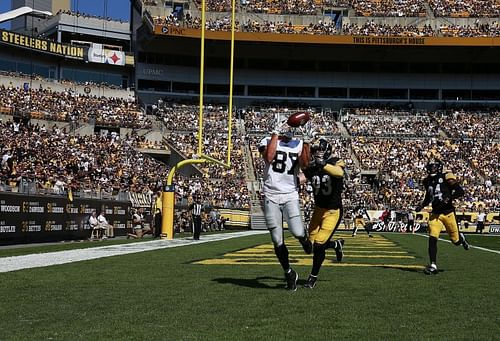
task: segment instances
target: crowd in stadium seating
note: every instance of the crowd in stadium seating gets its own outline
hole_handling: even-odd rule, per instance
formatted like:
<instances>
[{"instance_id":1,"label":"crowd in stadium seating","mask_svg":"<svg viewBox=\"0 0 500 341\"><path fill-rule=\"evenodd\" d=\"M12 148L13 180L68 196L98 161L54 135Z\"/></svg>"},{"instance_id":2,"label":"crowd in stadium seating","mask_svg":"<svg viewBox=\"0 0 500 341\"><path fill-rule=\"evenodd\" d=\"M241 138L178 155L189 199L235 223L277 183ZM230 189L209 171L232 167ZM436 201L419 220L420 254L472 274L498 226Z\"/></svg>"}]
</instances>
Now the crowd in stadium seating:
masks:
<instances>
[{"instance_id":1,"label":"crowd in stadium seating","mask_svg":"<svg viewBox=\"0 0 500 341\"><path fill-rule=\"evenodd\" d=\"M93 15L90 14L77 11L67 10L60 10L55 14L57 15L61 14L65 14L77 17L85 18L89 18L102 20L113 21L117 21L121 23L124 21L121 19L116 19L108 16L108 17Z\"/></svg>"},{"instance_id":2,"label":"crowd in stadium seating","mask_svg":"<svg viewBox=\"0 0 500 341\"><path fill-rule=\"evenodd\" d=\"M453 110L448 112L416 113L401 109L351 108L344 111L338 123L333 114L305 108L286 108L278 106L239 108L233 114L233 136L232 167L228 169L209 163L197 165L201 171L198 177L190 179L178 175L176 179L179 200L187 200L198 190L209 205L232 207L248 207L250 195L246 182L249 169L254 168L257 180L262 176L263 162L257 150L258 142L272 130L282 118L296 111L309 111L312 118L309 124L333 142L334 153L346 161L348 178L344 199L347 206L363 201L375 208L387 207L404 209L415 207L423 194L419 182L424 174L424 166L430 155L438 155L449 169L456 173L463 181L467 195L459 204L460 209L471 209L480 204L491 209L499 205L498 185L500 181L498 169L499 139L499 116L496 110ZM151 142L133 133L120 139L116 136L72 136L63 128L36 125L23 127L9 122L1 122L2 184L19 184L20 181L30 181L40 188L61 192L61 187L82 191L104 191L108 193L123 191L151 192L157 189L165 178L167 168L137 152L135 148L164 148L163 144ZM31 96L23 90L5 86L0 89L0 107L23 111L44 111L43 119L59 120L58 112L73 113L77 110L80 117L93 112L112 111L129 105L115 99L77 96L69 90L60 94L46 89L33 90ZM161 102L154 112L165 126L165 138L169 145L187 158L197 158L197 135L199 110L197 106ZM204 153L218 160L224 161L227 148L227 107L209 104L204 107ZM374 170L377 176L368 183L365 170ZM244 128L236 117L244 119ZM122 120L115 125L126 126ZM342 133L339 126L347 128Z\"/></svg>"},{"instance_id":3,"label":"crowd in stadium seating","mask_svg":"<svg viewBox=\"0 0 500 341\"><path fill-rule=\"evenodd\" d=\"M500 25L498 22L488 23L477 23L474 25L465 25L443 24L436 28L434 28L429 25L417 26L413 25L403 26L398 24L392 25L370 21L366 22L361 26L355 23L347 23L343 24L342 29L338 29L335 22L320 20L316 23L312 23L308 25L293 25L291 22L248 19L245 23L235 22L235 31L286 34L338 35L385 36L414 37L434 37L438 36L451 37L496 37L500 36ZM185 20L179 20L174 14L167 17L154 17L155 24L164 25L172 25L199 29L201 26L201 19L197 17L186 16ZM230 17L222 17L224 18L210 19L206 21L206 29L212 31L227 31L231 30L231 22Z\"/></svg>"},{"instance_id":4,"label":"crowd in stadium seating","mask_svg":"<svg viewBox=\"0 0 500 341\"><path fill-rule=\"evenodd\" d=\"M202 194L211 205L247 207L249 198L245 180L246 174L246 162L243 149L244 136L238 132L234 112L233 121L231 163L231 168L227 169L221 165L206 163L197 165L204 177L199 180L203 188ZM166 130L165 139L171 147L187 158L199 158L197 133L199 121L199 105L186 105L171 103L164 103L160 102L155 111L155 115L162 120ZM226 162L228 131L228 112L226 107L208 104L204 107L203 116L203 153L219 161ZM183 194L190 191L183 190Z\"/></svg>"},{"instance_id":5,"label":"crowd in stadium seating","mask_svg":"<svg viewBox=\"0 0 500 341\"><path fill-rule=\"evenodd\" d=\"M0 154L2 158L0 180L0 187L5 190L7 186L13 190L22 191L21 186L35 186L38 193L65 194L71 189L72 193L84 195L105 194L111 196L121 192L152 193L162 186L169 169L164 165L136 151L134 147L144 147L152 145L139 137L126 135L121 140L116 135L100 136L96 135L86 136L71 135L63 128L20 124L9 121L0 123ZM248 192L246 187L244 169L236 158L235 166L226 172L214 172L210 169L205 169L205 178L186 178L179 175L176 179L178 201L187 200L198 190L205 202L222 207L248 207ZM213 181L216 177L225 181ZM238 152L232 154L237 156Z\"/></svg>"},{"instance_id":6,"label":"crowd in stadium seating","mask_svg":"<svg viewBox=\"0 0 500 341\"><path fill-rule=\"evenodd\" d=\"M69 89L63 92L57 92L43 88L26 90L22 88L18 87L0 85L0 111L21 116L28 116L33 118L68 122L73 119L79 121L88 122L93 119L97 125L133 128L150 128L152 123L144 114L133 99L126 99L107 97L101 97L77 94L73 90Z\"/></svg>"},{"instance_id":7,"label":"crowd in stadium seating","mask_svg":"<svg viewBox=\"0 0 500 341\"><path fill-rule=\"evenodd\" d=\"M499 203L498 189L494 189L492 185L499 183L497 158L499 150L499 144L490 140L474 140L468 141L460 139L439 138L423 139L406 139L403 134L400 138L384 139L375 139L363 137L352 139L352 148L361 168L378 170L385 185L383 189L384 204L394 207L411 207L419 203L421 193L419 189L419 181L424 175L424 166L429 157L436 156L445 162L445 166L459 176L463 181L467 194L459 203L459 207L470 209L479 202L490 208L496 207Z\"/></svg>"},{"instance_id":8,"label":"crowd in stadium seating","mask_svg":"<svg viewBox=\"0 0 500 341\"><path fill-rule=\"evenodd\" d=\"M500 4L494 0L477 1L473 0L430 0L426 2L415 0L388 0L384 1L374 0L295 0L279 1L257 0L242 0L236 2L236 11L255 13L285 15L319 15L325 8L338 7L352 8L356 16L371 17L428 17L426 6L427 2L434 16L439 17L471 18L478 17L494 18L500 16ZM210 12L231 12L231 0L206 0L206 10ZM197 7L201 10L202 0L196 0ZM155 1L146 1L146 5L155 5Z\"/></svg>"},{"instance_id":9,"label":"crowd in stadium seating","mask_svg":"<svg viewBox=\"0 0 500 341\"><path fill-rule=\"evenodd\" d=\"M343 35L359 35L368 36L372 35L383 36L408 36L406 37L418 36L422 37L435 36L436 34L434 29L428 25L426 25L419 27L413 25L407 26L382 24L376 23L373 21L369 21L362 25L361 27L356 24L344 24L342 28Z\"/></svg>"},{"instance_id":10,"label":"crowd in stadium seating","mask_svg":"<svg viewBox=\"0 0 500 341\"><path fill-rule=\"evenodd\" d=\"M358 16L396 17L420 17L426 15L426 11L422 1L412 0L401 0L397 1L391 0L386 1L364 0L352 0L351 5Z\"/></svg>"},{"instance_id":11,"label":"crowd in stadium seating","mask_svg":"<svg viewBox=\"0 0 500 341\"><path fill-rule=\"evenodd\" d=\"M297 0L277 1L255 0L249 0L244 3L243 7L248 11L255 13L280 14L287 14L310 15L317 14L320 8L314 0Z\"/></svg>"},{"instance_id":12,"label":"crowd in stadium seating","mask_svg":"<svg viewBox=\"0 0 500 341\"><path fill-rule=\"evenodd\" d=\"M500 126L500 112L497 110L486 112L473 112L469 110L455 110L450 113L443 113L435 114L434 118L442 129L444 130L449 137L456 138L489 139L500 139L500 133L498 129Z\"/></svg>"},{"instance_id":13,"label":"crowd in stadium seating","mask_svg":"<svg viewBox=\"0 0 500 341\"><path fill-rule=\"evenodd\" d=\"M412 114L402 109L384 109L360 108L347 110L342 122L350 133L350 138L328 137L334 146L334 153L347 161L347 180L343 199L347 208L362 202L372 208L413 209L421 202L423 193L420 182L425 174L424 167L431 155L439 157L444 161L446 167L462 178L467 195L456 204L460 210L470 210L481 206L492 210L500 204L498 186L500 179L498 171L498 157L500 150L500 143L490 140L496 136L497 142L498 112L493 112L476 115L472 112L453 113L455 119L450 119L446 114L426 113ZM261 178L264 164L257 150L257 146L261 138L268 135L274 112L268 113L264 110L247 108L245 113L247 132L251 133L250 146L257 178ZM369 182L362 171L375 170L376 177ZM313 119L311 123L320 127L322 123L315 123ZM307 203L308 197L303 196ZM466 121L456 122L461 119Z\"/></svg>"},{"instance_id":14,"label":"crowd in stadium seating","mask_svg":"<svg viewBox=\"0 0 500 341\"><path fill-rule=\"evenodd\" d=\"M410 115L402 117L388 115L372 116L367 117L356 115L349 115L348 119L343 122L351 136L370 136L403 137L425 136L429 137L438 135L438 131L437 127L430 117L426 115L410 116Z\"/></svg>"},{"instance_id":15,"label":"crowd in stadium seating","mask_svg":"<svg viewBox=\"0 0 500 341\"><path fill-rule=\"evenodd\" d=\"M150 158L138 153L132 145L133 141L126 138L120 139L115 135L102 136L96 135L87 136L71 135L64 129L56 126L48 127L44 125L20 124L14 121L0 122L0 145L2 156L2 170L0 183L19 189L20 182L24 181L32 184L39 189L52 193L61 194L70 190L90 193L95 192L115 194L121 191L144 192L152 192L166 175L167 168Z\"/></svg>"},{"instance_id":16,"label":"crowd in stadium seating","mask_svg":"<svg viewBox=\"0 0 500 341\"><path fill-rule=\"evenodd\" d=\"M22 72L17 72L2 70L0 70L0 75L10 77L22 78L31 81L36 80L62 84L68 87L83 86L88 86L92 88L98 88L111 89L118 90L123 88L114 84L104 82L86 81L78 82L66 79L57 80L49 79L37 74L26 74Z\"/></svg>"},{"instance_id":17,"label":"crowd in stadium seating","mask_svg":"<svg viewBox=\"0 0 500 341\"><path fill-rule=\"evenodd\" d=\"M500 17L500 5L498 1L492 0L479 1L473 0L429 0L428 2L435 16L442 17Z\"/></svg>"}]
</instances>

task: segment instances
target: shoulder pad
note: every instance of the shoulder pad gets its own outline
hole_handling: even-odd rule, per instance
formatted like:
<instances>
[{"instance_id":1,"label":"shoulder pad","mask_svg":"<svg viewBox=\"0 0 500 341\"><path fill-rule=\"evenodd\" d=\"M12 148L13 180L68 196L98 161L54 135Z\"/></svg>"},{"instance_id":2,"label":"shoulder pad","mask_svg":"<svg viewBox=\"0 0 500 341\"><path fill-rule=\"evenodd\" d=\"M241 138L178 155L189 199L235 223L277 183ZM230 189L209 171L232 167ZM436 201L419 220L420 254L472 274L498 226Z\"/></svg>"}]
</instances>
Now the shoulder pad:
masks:
<instances>
[{"instance_id":1,"label":"shoulder pad","mask_svg":"<svg viewBox=\"0 0 500 341\"><path fill-rule=\"evenodd\" d=\"M457 178L454 174L450 172L446 172L445 175L445 179L448 180L457 180Z\"/></svg>"}]
</instances>

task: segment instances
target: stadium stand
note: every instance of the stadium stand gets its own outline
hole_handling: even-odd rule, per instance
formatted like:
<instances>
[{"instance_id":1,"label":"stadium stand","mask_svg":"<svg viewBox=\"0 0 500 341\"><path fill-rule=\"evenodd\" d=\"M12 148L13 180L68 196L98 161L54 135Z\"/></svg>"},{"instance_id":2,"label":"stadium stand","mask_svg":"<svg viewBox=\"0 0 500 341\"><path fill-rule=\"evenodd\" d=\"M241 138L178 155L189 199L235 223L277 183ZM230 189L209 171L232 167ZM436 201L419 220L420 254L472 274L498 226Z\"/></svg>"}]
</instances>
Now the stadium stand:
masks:
<instances>
[{"instance_id":1,"label":"stadium stand","mask_svg":"<svg viewBox=\"0 0 500 341\"><path fill-rule=\"evenodd\" d=\"M395 1L391 0L382 1L372 0L352 0L351 5L358 16L368 16L391 17L422 17L426 15L426 11L424 6L424 2L420 1L412 0Z\"/></svg>"},{"instance_id":2,"label":"stadium stand","mask_svg":"<svg viewBox=\"0 0 500 341\"><path fill-rule=\"evenodd\" d=\"M500 14L500 6L498 2L490 0L485 1L465 0L429 0L428 2L433 11L435 16L442 17L498 17Z\"/></svg>"},{"instance_id":3,"label":"stadium stand","mask_svg":"<svg viewBox=\"0 0 500 341\"><path fill-rule=\"evenodd\" d=\"M64 121L69 122L74 117L77 121L88 122L93 119L97 125L133 128L151 128L151 122L147 118L134 100L124 99L120 98L100 97L82 94L77 94L71 89L67 89L62 92L54 91L49 88L26 89L19 87L0 85L0 111L28 117L36 119L41 119L55 121Z\"/></svg>"},{"instance_id":4,"label":"stadium stand","mask_svg":"<svg viewBox=\"0 0 500 341\"><path fill-rule=\"evenodd\" d=\"M438 155L451 170L461 178L468 194L456 205L462 210L470 210L481 206L491 210L499 206L498 186L493 185L499 183L497 159L499 149L498 136L489 136L495 131L489 131L482 126L497 122L498 115L496 111L480 114L468 111L469 123L476 127L477 134L472 134L467 125L447 118L446 113L417 113L392 109L350 108L345 110L341 120L349 134L346 138L330 136L336 155L346 160L349 178L344 196L344 203L348 209L363 201L373 209L382 209L387 206L392 209L403 210L416 207L421 201L423 193L420 182L424 175L424 166L431 155ZM250 109L246 109L246 119L247 131L253 133L250 141L251 153L258 180L262 178L263 163L256 147L269 128L266 122L272 122L271 115ZM311 120L319 129L324 123L317 123L330 120L330 126L336 126L331 118L324 117L320 120ZM370 184L365 177L366 171L377 175ZM338 128L332 131L323 130L323 135L338 134ZM306 195L305 202L309 201ZM462 137L467 136L467 140Z\"/></svg>"}]
</instances>

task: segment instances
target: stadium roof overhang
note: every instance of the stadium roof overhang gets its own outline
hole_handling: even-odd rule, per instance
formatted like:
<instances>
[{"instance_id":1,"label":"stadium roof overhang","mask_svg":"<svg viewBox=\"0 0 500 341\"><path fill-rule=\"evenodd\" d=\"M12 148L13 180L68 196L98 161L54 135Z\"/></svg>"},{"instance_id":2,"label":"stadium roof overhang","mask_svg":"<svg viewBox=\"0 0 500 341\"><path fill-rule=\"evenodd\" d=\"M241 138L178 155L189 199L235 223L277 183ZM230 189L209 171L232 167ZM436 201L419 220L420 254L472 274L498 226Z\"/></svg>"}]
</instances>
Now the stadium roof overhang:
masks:
<instances>
[{"instance_id":1,"label":"stadium roof overhang","mask_svg":"<svg viewBox=\"0 0 500 341\"><path fill-rule=\"evenodd\" d=\"M25 6L3 13L0 14L0 23L3 22L11 20L24 15L30 15L40 17L48 17L52 16L52 13L48 11L42 11L36 10L30 7Z\"/></svg>"}]
</instances>

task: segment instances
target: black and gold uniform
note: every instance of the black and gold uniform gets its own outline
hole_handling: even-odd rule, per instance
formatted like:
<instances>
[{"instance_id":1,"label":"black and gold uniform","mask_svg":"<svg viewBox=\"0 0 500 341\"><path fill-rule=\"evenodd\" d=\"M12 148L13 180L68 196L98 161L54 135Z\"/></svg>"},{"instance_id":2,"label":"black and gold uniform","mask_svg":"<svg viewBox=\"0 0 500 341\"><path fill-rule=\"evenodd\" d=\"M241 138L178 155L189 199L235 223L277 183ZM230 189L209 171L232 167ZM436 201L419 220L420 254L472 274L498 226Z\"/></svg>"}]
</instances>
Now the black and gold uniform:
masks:
<instances>
[{"instance_id":1,"label":"black and gold uniform","mask_svg":"<svg viewBox=\"0 0 500 341\"><path fill-rule=\"evenodd\" d=\"M343 169L344 165L343 161L336 158L331 158L326 161L325 167L310 167L304 170L305 177L312 183L315 206L309 226L309 239L313 242L324 244L328 241L335 230L338 226L343 213L341 195L343 188Z\"/></svg>"},{"instance_id":2,"label":"black and gold uniform","mask_svg":"<svg viewBox=\"0 0 500 341\"><path fill-rule=\"evenodd\" d=\"M355 210L354 228L353 231L352 236L355 236L359 227L360 227L364 228L369 237L373 237L372 236L369 229L366 224L365 219L365 218L369 220L370 218L365 207L361 206L357 206Z\"/></svg>"},{"instance_id":3,"label":"black and gold uniform","mask_svg":"<svg viewBox=\"0 0 500 341\"><path fill-rule=\"evenodd\" d=\"M320 139L319 142L311 147L311 153L313 159L307 168L303 171L305 176L310 182L313 188L314 200L314 209L309 226L309 239L313 245L313 264L311 272L305 287L309 288L313 288L316 283L319 271L325 258L327 248L334 248L336 252L337 261L342 261L343 253L342 249L344 241L340 239L335 241L330 240L338 227L343 213L341 195L343 188L344 162L338 158L330 157L332 148L330 144L324 139Z\"/></svg>"},{"instance_id":4,"label":"black and gold uniform","mask_svg":"<svg viewBox=\"0 0 500 341\"><path fill-rule=\"evenodd\" d=\"M432 204L432 210L429 216L429 245L428 250L431 264L425 269L427 274L434 274L438 272L436 263L437 253L437 241L443 227L445 228L453 244L457 245L461 245L468 251L469 245L465 238L464 234L459 232L455 214L455 209L452 200L463 196L464 192L457 179L453 173L447 171L443 172L443 167L440 161L435 160L431 162L426 166L428 175L423 181L423 185L425 189L425 197L421 207L417 208L417 212L422 210L426 206Z\"/></svg>"}]
</instances>

